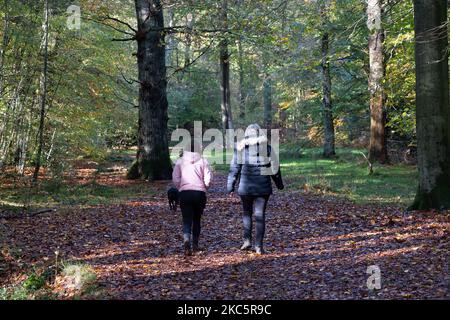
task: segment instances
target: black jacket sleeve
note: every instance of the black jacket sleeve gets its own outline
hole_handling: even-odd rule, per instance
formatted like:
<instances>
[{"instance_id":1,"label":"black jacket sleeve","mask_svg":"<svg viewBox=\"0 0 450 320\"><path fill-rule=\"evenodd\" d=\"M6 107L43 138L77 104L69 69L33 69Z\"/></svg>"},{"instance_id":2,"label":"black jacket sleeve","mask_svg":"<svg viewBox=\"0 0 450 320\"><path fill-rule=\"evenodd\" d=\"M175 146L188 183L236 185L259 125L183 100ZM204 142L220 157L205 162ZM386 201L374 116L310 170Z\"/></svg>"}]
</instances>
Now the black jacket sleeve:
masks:
<instances>
[{"instance_id":1,"label":"black jacket sleeve","mask_svg":"<svg viewBox=\"0 0 450 320\"><path fill-rule=\"evenodd\" d=\"M271 177L274 182L276 186L279 190L283 190L284 189L284 185L281 174L280 168L279 168L277 173L276 174L271 176Z\"/></svg>"},{"instance_id":2,"label":"black jacket sleeve","mask_svg":"<svg viewBox=\"0 0 450 320\"><path fill-rule=\"evenodd\" d=\"M229 193L234 192L236 183L238 181L242 168L242 163L239 163L237 157L237 152L235 149L233 156L230 166L230 169L227 181L227 192Z\"/></svg>"},{"instance_id":3,"label":"black jacket sleeve","mask_svg":"<svg viewBox=\"0 0 450 320\"><path fill-rule=\"evenodd\" d=\"M271 175L271 177L275 184L277 188L277 189L282 190L284 189L284 184L282 179L280 165L278 155L274 152L272 148L269 149L271 161L271 165L273 168L274 163L277 163L278 165L278 169L276 173Z\"/></svg>"}]
</instances>

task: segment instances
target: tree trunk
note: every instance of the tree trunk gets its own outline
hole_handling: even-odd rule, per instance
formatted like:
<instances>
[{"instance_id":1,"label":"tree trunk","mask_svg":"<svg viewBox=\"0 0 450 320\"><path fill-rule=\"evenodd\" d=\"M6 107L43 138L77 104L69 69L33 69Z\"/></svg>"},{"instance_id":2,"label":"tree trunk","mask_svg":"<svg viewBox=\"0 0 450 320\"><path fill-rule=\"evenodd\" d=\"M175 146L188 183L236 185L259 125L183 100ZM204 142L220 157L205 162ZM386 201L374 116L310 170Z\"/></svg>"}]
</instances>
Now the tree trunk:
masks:
<instances>
[{"instance_id":1,"label":"tree trunk","mask_svg":"<svg viewBox=\"0 0 450 320\"><path fill-rule=\"evenodd\" d=\"M2 41L0 47L0 97L3 98L3 90L4 70L6 50L9 40L8 38L9 34L9 14L8 1L6 1L3 8L5 15L4 19L3 32Z\"/></svg>"},{"instance_id":2,"label":"tree trunk","mask_svg":"<svg viewBox=\"0 0 450 320\"><path fill-rule=\"evenodd\" d=\"M230 97L231 97L230 90L230 57L228 49L228 44L226 31L228 28L228 0L222 0L221 15L223 26L224 31L223 38L220 43L220 63L221 85L221 100L222 122L223 130L229 129L233 128L231 108Z\"/></svg>"},{"instance_id":3,"label":"tree trunk","mask_svg":"<svg viewBox=\"0 0 450 320\"><path fill-rule=\"evenodd\" d=\"M242 122L246 121L245 120L245 104L244 83L244 65L243 53L241 37L240 37L237 42L238 50L238 56L239 78L238 98L239 102L239 117Z\"/></svg>"},{"instance_id":4,"label":"tree trunk","mask_svg":"<svg viewBox=\"0 0 450 320\"><path fill-rule=\"evenodd\" d=\"M48 53L49 31L49 7L48 0L45 0L44 5L44 24L43 28L44 32L43 51L44 59L43 71L41 81L41 98L40 117L38 133L38 142L35 167L33 177L33 181L37 181L41 165L42 151L43 149L44 139L45 111L47 99L47 91L48 69Z\"/></svg>"},{"instance_id":5,"label":"tree trunk","mask_svg":"<svg viewBox=\"0 0 450 320\"><path fill-rule=\"evenodd\" d=\"M385 107L386 95L383 86L383 80L385 72L384 55L384 31L382 27L382 0L369 0L367 7L367 26L369 30L369 78L368 85L370 93L370 110L371 116L370 135L369 158L371 162L378 162L382 164L387 163L388 159L386 137L386 111Z\"/></svg>"},{"instance_id":6,"label":"tree trunk","mask_svg":"<svg viewBox=\"0 0 450 320\"><path fill-rule=\"evenodd\" d=\"M138 148L136 161L128 171L127 178L132 179L167 180L171 178L172 169L168 145L168 104L166 90L167 85L165 56L164 33L160 30L154 30L154 28L160 29L164 28L163 12L160 0L135 0L138 28L136 39L138 46L137 58L138 62L138 78L140 83L139 94L139 111Z\"/></svg>"},{"instance_id":7,"label":"tree trunk","mask_svg":"<svg viewBox=\"0 0 450 320\"><path fill-rule=\"evenodd\" d=\"M321 64L322 70L323 103L324 138L323 155L326 159L335 155L335 132L334 127L332 110L331 91L331 82L330 67L328 59L329 59L329 36L328 32L324 32L321 40L322 46L321 50L322 54L322 60Z\"/></svg>"},{"instance_id":8,"label":"tree trunk","mask_svg":"<svg viewBox=\"0 0 450 320\"><path fill-rule=\"evenodd\" d=\"M449 96L448 61L447 0L414 0L415 22L416 98L416 106L418 153L419 185L415 200L410 209L424 210L429 209L450 209L450 117Z\"/></svg>"},{"instance_id":9,"label":"tree trunk","mask_svg":"<svg viewBox=\"0 0 450 320\"><path fill-rule=\"evenodd\" d=\"M192 36L192 31L195 21L194 15L192 13L188 13L186 17L186 37L185 42L185 56L184 67L187 68L191 63L191 56Z\"/></svg>"},{"instance_id":10,"label":"tree trunk","mask_svg":"<svg viewBox=\"0 0 450 320\"><path fill-rule=\"evenodd\" d=\"M263 94L264 116L264 125L266 129L271 129L272 121L272 85L270 75L266 74L265 77L263 84Z\"/></svg>"}]
</instances>

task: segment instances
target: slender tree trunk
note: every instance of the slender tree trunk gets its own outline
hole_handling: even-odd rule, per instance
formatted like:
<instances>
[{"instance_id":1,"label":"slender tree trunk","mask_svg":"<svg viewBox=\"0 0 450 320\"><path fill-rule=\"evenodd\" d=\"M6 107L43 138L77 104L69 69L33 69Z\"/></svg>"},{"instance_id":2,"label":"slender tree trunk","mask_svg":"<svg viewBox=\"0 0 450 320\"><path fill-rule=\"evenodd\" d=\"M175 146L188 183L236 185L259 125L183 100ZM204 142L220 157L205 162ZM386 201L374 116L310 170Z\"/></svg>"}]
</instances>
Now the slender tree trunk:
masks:
<instances>
[{"instance_id":1,"label":"slender tree trunk","mask_svg":"<svg viewBox=\"0 0 450 320\"><path fill-rule=\"evenodd\" d=\"M230 98L231 100L230 87L230 57L228 47L227 34L224 34L222 39L220 43L220 63L221 85L221 95L222 99L221 104L222 118L222 122L223 130L229 129L233 128L232 116ZM228 30L228 0L222 0L221 15L224 30Z\"/></svg>"},{"instance_id":2,"label":"slender tree trunk","mask_svg":"<svg viewBox=\"0 0 450 320\"><path fill-rule=\"evenodd\" d=\"M29 149L29 143L32 131L32 120L34 107L36 103L37 97L36 99L36 95L33 95L32 101L30 107L28 111L28 115L24 115L24 118L27 119L28 125L27 123L27 128L26 133L24 133L25 136L21 142L21 150L22 152L19 161L17 169L19 175L23 176L25 171L25 165L26 165L29 153L28 151Z\"/></svg>"},{"instance_id":3,"label":"slender tree trunk","mask_svg":"<svg viewBox=\"0 0 450 320\"><path fill-rule=\"evenodd\" d=\"M335 155L335 132L334 127L332 110L331 89L331 80L329 60L329 36L328 32L324 32L322 36L321 43L322 60L321 64L322 70L323 103L324 138L323 156L327 158L331 157Z\"/></svg>"},{"instance_id":4,"label":"slender tree trunk","mask_svg":"<svg viewBox=\"0 0 450 320\"><path fill-rule=\"evenodd\" d=\"M449 94L448 61L447 0L414 0L415 20L416 100L419 183L419 187L415 200L410 209L450 209L450 117Z\"/></svg>"},{"instance_id":5,"label":"slender tree trunk","mask_svg":"<svg viewBox=\"0 0 450 320\"><path fill-rule=\"evenodd\" d=\"M371 162L378 162L383 164L388 162L386 135L386 111L385 107L386 95L383 86L383 80L385 72L384 51L384 31L382 27L382 0L369 0L367 7L367 26L369 30L369 78L368 85L370 93L370 110L371 116L370 135L369 158Z\"/></svg>"},{"instance_id":6,"label":"slender tree trunk","mask_svg":"<svg viewBox=\"0 0 450 320\"><path fill-rule=\"evenodd\" d=\"M194 15L192 13L188 13L186 17L186 28L185 51L185 58L184 65L186 69L191 63L191 56L192 36L192 31L195 21Z\"/></svg>"},{"instance_id":7,"label":"slender tree trunk","mask_svg":"<svg viewBox=\"0 0 450 320\"><path fill-rule=\"evenodd\" d=\"M238 56L239 78L238 94L239 106L239 117L242 122L246 121L245 120L245 103L244 82L244 66L243 51L241 38L239 38L237 42L238 52Z\"/></svg>"},{"instance_id":8,"label":"slender tree trunk","mask_svg":"<svg viewBox=\"0 0 450 320\"><path fill-rule=\"evenodd\" d=\"M168 105L166 89L167 85L165 55L164 34L160 31L155 31L151 28L164 28L164 22L162 6L160 0L135 0L138 28L137 38L138 48L137 55L140 87L139 92L139 122L137 159L128 172L127 177L131 179L167 180L171 178L172 169L169 152L168 141Z\"/></svg>"},{"instance_id":9,"label":"slender tree trunk","mask_svg":"<svg viewBox=\"0 0 450 320\"><path fill-rule=\"evenodd\" d=\"M56 134L56 131L58 130L54 129L50 142L50 147L47 154L46 159L48 161L50 161L53 151L54 147L54 143Z\"/></svg>"},{"instance_id":10,"label":"slender tree trunk","mask_svg":"<svg viewBox=\"0 0 450 320\"><path fill-rule=\"evenodd\" d=\"M43 67L43 71L41 81L41 98L40 117L38 133L38 142L36 158L36 162L33 176L33 180L37 181L41 165L42 152L43 148L44 140L45 110L47 97L47 91L48 69L48 51L49 29L49 7L48 0L45 0L44 5L45 5L44 12L44 25L43 30L44 30L43 53L43 58L44 62Z\"/></svg>"},{"instance_id":11,"label":"slender tree trunk","mask_svg":"<svg viewBox=\"0 0 450 320\"><path fill-rule=\"evenodd\" d=\"M3 97L3 89L4 75L3 77L4 72L5 58L6 54L6 50L9 40L8 38L9 34L9 14L8 1L5 1L4 8L3 8L5 13L3 29L3 33L2 40L0 47L0 97Z\"/></svg>"},{"instance_id":12,"label":"slender tree trunk","mask_svg":"<svg viewBox=\"0 0 450 320\"><path fill-rule=\"evenodd\" d=\"M8 37L9 33L9 14L8 3L9 2L5 1L3 9L5 13L3 25L3 32L2 41L0 45L0 99L4 100L4 69L6 53L7 46L9 41ZM4 131L7 126L8 122L10 103L6 103L6 110L0 125L0 169L2 169L4 162L5 154L2 153L3 148L5 139L4 135Z\"/></svg>"},{"instance_id":13,"label":"slender tree trunk","mask_svg":"<svg viewBox=\"0 0 450 320\"><path fill-rule=\"evenodd\" d=\"M269 74L266 74L265 77L263 84L263 95L264 117L264 125L266 129L271 129L272 121L272 86L271 79Z\"/></svg>"},{"instance_id":14,"label":"slender tree trunk","mask_svg":"<svg viewBox=\"0 0 450 320\"><path fill-rule=\"evenodd\" d=\"M280 105L278 105L278 117L279 121L278 122L277 127L280 128L280 138L283 142L286 137L287 134L290 129L290 125L286 122L287 120L287 116L285 108L284 108Z\"/></svg>"}]
</instances>

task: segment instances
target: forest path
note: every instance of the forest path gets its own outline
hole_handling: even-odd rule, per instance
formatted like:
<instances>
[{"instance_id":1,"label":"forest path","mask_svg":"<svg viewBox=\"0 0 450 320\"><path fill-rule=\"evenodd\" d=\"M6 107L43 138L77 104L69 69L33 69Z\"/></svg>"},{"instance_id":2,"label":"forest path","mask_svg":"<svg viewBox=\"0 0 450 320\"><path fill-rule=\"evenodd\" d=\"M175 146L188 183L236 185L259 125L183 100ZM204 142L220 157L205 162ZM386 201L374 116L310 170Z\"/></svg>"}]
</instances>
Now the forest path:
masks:
<instances>
[{"instance_id":1,"label":"forest path","mask_svg":"<svg viewBox=\"0 0 450 320\"><path fill-rule=\"evenodd\" d=\"M106 298L133 299L362 299L449 298L448 286L449 238L449 214L430 212L403 213L396 207L357 205L346 201L306 195L296 191L277 192L271 199L268 208L265 246L267 254L260 256L240 251L242 229L239 198L229 199L225 192L226 176L221 173L216 173L202 222L201 246L207 248L205 252L186 258L182 255L181 212L169 212L166 196L166 183L128 182L121 173L112 173L104 181L100 176L96 183L105 183L126 188L128 184L140 184L153 195L140 199L130 199L119 204L67 209L30 218L8 220L7 224L12 232L7 242L22 249L23 262L30 263L54 259L54 250L59 250L62 258L89 264L93 269ZM381 289L373 291L367 289L367 267L377 265L381 272Z\"/></svg>"}]
</instances>

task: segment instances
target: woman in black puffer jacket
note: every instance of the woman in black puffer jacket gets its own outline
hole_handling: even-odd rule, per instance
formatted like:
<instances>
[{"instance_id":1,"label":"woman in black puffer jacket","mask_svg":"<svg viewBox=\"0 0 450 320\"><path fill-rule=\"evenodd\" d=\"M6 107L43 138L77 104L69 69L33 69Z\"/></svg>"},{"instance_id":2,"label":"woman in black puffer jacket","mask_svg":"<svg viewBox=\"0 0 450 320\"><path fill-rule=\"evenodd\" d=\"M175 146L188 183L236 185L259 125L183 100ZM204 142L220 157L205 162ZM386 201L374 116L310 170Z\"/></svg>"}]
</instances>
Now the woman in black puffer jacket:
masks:
<instances>
[{"instance_id":1,"label":"woman in black puffer jacket","mask_svg":"<svg viewBox=\"0 0 450 320\"><path fill-rule=\"evenodd\" d=\"M255 250L257 254L263 254L263 241L265 230L265 212L268 200L272 192L272 179L280 190L284 188L278 163L277 155L273 152L267 138L262 132L258 124L251 124L245 131L245 137L237 146L234 152L227 183L227 189L230 194L234 192L236 183L239 179L238 195L241 197L243 208L244 242L241 248L243 250L247 250L251 249L252 243L252 215L255 214L256 226L256 235ZM277 170L274 173L275 166Z\"/></svg>"}]
</instances>

